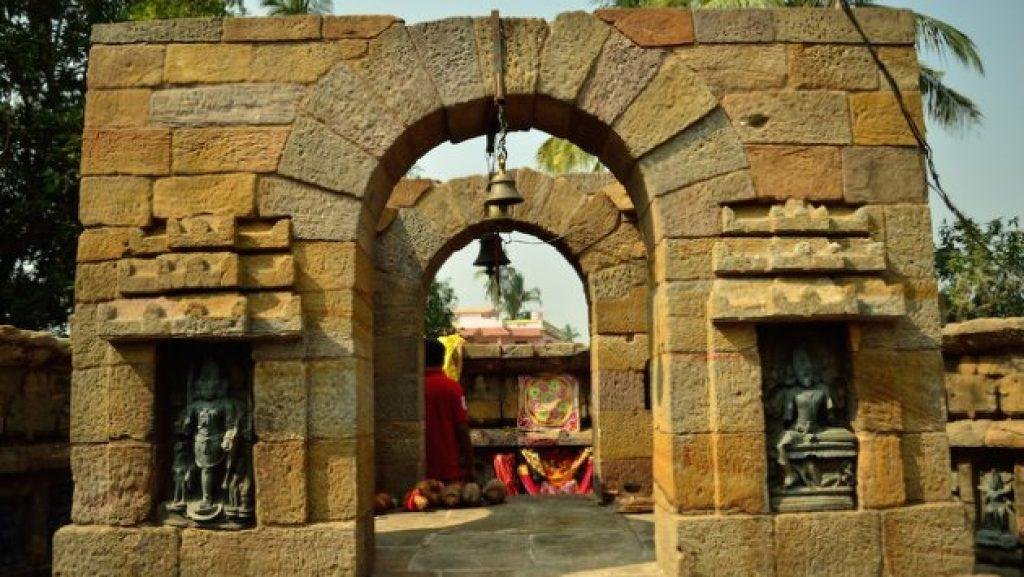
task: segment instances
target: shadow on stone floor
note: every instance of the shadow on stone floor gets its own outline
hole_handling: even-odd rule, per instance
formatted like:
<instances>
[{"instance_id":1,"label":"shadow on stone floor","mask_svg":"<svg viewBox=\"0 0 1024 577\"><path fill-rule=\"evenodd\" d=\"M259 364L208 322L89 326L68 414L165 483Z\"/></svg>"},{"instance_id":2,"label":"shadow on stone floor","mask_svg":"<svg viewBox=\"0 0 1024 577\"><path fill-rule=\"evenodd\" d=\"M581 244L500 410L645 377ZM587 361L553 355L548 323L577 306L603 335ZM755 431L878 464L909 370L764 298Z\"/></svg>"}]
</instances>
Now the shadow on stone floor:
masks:
<instances>
[{"instance_id":1,"label":"shadow on stone floor","mask_svg":"<svg viewBox=\"0 0 1024 577\"><path fill-rule=\"evenodd\" d=\"M564 577L661 577L653 558L653 520L651 515L619 515L589 499L568 497L516 497L503 506L418 513L396 513L376 518L376 555L374 576L379 577Z\"/></svg>"}]
</instances>

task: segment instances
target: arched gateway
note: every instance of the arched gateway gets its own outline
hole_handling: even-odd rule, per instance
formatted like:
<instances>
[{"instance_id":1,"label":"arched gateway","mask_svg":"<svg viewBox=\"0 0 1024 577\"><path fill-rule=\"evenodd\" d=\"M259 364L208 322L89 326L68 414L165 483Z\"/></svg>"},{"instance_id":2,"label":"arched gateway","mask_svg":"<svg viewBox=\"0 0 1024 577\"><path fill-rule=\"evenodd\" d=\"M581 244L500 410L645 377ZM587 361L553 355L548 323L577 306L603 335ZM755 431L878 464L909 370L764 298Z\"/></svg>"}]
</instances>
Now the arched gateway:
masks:
<instances>
[{"instance_id":1,"label":"arched gateway","mask_svg":"<svg viewBox=\"0 0 1024 577\"><path fill-rule=\"evenodd\" d=\"M311 17L108 24L94 30L83 150L80 242L73 327L72 460L75 481L74 522L55 536L55 574L238 575L343 575L368 572L372 555L374 342L373 300L390 288L373 264L377 226L394 185L418 157L436 145L487 133L493 114L493 37L486 18L456 18L407 26L393 17ZM555 21L503 19L508 120L514 129L541 129L596 153L623 185L636 211L648 265L639 293L650 310L649 338L597 340L597 358L651 358L653 461L658 561L670 575L945 575L969 572L972 555L962 508L951 501L931 234L920 158L893 98L841 10L694 11L672 9L561 14ZM913 19L908 11L861 9L857 14L920 116ZM633 279L583 270L592 286L616 290ZM179 499L174 488L205 486L211 498ZM602 240L613 254L624 241L613 236ZM563 209L549 192L551 217Z\"/></svg>"}]
</instances>

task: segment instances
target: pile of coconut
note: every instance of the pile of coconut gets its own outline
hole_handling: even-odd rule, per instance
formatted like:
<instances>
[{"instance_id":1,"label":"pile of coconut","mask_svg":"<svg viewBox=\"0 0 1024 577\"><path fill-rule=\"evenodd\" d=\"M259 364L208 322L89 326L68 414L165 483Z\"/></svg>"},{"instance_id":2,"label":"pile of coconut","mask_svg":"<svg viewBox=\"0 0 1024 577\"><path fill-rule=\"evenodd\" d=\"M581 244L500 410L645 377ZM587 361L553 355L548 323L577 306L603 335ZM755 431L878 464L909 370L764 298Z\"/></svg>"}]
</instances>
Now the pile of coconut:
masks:
<instances>
[{"instance_id":1,"label":"pile of coconut","mask_svg":"<svg viewBox=\"0 0 1024 577\"><path fill-rule=\"evenodd\" d=\"M475 482L445 484L436 480L428 479L419 482L406 494L402 504L403 510L411 512L421 512L436 509L449 509L501 504L505 502L507 493L504 483L497 479L491 479L482 488ZM395 509L397 505L389 493L377 493L374 504L375 514L383 514Z\"/></svg>"}]
</instances>

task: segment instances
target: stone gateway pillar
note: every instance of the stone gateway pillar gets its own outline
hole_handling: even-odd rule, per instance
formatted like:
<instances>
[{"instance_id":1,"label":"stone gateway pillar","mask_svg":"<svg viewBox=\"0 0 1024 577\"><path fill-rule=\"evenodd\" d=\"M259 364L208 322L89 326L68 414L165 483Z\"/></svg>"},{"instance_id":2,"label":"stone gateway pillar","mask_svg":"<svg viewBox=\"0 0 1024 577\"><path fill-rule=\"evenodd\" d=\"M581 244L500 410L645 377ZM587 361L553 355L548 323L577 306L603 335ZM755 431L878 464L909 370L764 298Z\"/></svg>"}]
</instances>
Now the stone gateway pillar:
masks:
<instances>
[{"instance_id":1,"label":"stone gateway pillar","mask_svg":"<svg viewBox=\"0 0 1024 577\"><path fill-rule=\"evenodd\" d=\"M648 371L652 404L642 423L611 429L597 455L621 470L652 459L658 561L668 575L809 576L822 574L906 577L970 572L973 551L962 505L952 502L931 233L921 155L890 89L843 11L812 9L757 11L651 9L564 13L554 20L502 19L507 116L512 129L534 128L565 138L600 157L630 197L643 252L629 234L602 237L597 253L581 237L580 262L596 307L649 309L650 320L595 333L593 368L608 399ZM83 149L76 302L72 327L71 458L75 484L72 521L54 537L55 576L119 573L150 576L367 575L372 566L375 421L375 392L396 389L386 375L414 371L417 362L374 346L375 304L406 285L383 272L402 265L380 261L378 228L395 185L417 158L435 146L487 133L495 87L492 29L487 18L455 18L410 25L387 15L136 22L98 26L93 31ZM911 12L860 8L856 15L897 81L913 118L923 123ZM582 192L542 187L539 219L568 218ZM409 217L387 235L446 238L441 222ZM648 439L651 447L621 447L615 440ZM414 242L421 263L438 251ZM610 266L635 256L647 266ZM415 414L396 438L416 432Z\"/></svg>"}]
</instances>

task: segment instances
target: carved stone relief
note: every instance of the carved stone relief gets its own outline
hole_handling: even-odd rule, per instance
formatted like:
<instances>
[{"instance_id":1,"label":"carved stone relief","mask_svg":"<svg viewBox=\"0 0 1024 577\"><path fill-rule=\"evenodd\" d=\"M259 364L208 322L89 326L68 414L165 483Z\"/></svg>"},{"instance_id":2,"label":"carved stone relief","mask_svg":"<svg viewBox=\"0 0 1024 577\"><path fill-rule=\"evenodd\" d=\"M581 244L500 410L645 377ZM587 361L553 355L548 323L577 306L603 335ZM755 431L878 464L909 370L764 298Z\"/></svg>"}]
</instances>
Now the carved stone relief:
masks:
<instances>
[{"instance_id":1,"label":"carved stone relief","mask_svg":"<svg viewBox=\"0 0 1024 577\"><path fill-rule=\"evenodd\" d=\"M855 507L855 476L857 448L856 438L849 425L848 398L843 327L825 325L788 326L766 328L760 332L764 381L764 395L770 469L769 480L772 508L777 511L805 511L850 509Z\"/></svg>"},{"instance_id":2,"label":"carved stone relief","mask_svg":"<svg viewBox=\"0 0 1024 577\"><path fill-rule=\"evenodd\" d=\"M977 528L975 535L975 543L980 546L1009 549L1018 547L1020 543L1018 536L1014 500L1014 474L994 467L980 474L977 487L978 495Z\"/></svg>"}]
</instances>

